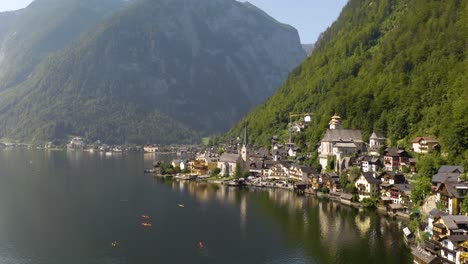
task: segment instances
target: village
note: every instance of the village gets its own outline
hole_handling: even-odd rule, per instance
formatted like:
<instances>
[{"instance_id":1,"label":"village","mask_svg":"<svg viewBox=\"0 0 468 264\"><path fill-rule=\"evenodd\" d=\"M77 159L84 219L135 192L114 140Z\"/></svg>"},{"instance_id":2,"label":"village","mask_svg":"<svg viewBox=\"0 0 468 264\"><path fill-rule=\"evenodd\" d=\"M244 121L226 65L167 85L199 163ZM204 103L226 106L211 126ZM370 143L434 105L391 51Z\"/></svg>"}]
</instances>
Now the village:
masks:
<instances>
[{"instance_id":1,"label":"village","mask_svg":"<svg viewBox=\"0 0 468 264\"><path fill-rule=\"evenodd\" d=\"M330 120L328 129L319 144L318 151L322 171L317 171L312 167L300 164L300 150L293 142L281 142L277 136L272 137L271 152L262 149L255 151L250 150L246 128L242 140L242 144L237 151L230 150L213 152L207 151L190 160L179 159L172 162L165 174L170 175L174 173L192 175L188 177L179 176L180 179L201 179L231 186L249 185L257 187L284 188L300 193L333 199L347 205L362 208L376 208L390 216L400 218L409 223L402 231L405 240L411 248L416 263L468 263L468 206L464 203L468 188L463 166L448 164L441 165L431 178L430 186L426 186L426 190L420 188L420 184L414 177L417 173L418 158L431 153L440 151L441 147L437 139L423 136L412 139L412 150L396 147L385 147L386 138L384 134L376 131L372 133L368 142L364 142L360 130L342 128L341 117L335 114Z\"/></svg>"}]
</instances>

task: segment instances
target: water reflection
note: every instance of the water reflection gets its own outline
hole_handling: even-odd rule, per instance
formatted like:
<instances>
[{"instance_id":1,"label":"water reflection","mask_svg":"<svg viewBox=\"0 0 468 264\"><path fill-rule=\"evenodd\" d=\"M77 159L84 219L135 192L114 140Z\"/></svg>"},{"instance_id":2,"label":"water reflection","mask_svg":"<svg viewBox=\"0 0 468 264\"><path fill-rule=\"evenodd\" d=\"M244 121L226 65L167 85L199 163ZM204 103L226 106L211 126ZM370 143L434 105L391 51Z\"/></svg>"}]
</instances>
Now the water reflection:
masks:
<instances>
[{"instance_id":1,"label":"water reflection","mask_svg":"<svg viewBox=\"0 0 468 264\"><path fill-rule=\"evenodd\" d=\"M201 203L216 201L224 205L238 205L240 212L241 229L245 230L249 212L256 210L267 215L280 226L279 230L288 239L290 246L296 248L300 255L308 255L311 262L322 263L411 263L410 253L403 243L398 221L379 216L376 211L362 211L342 205L336 202L318 199L314 197L304 196L298 196L292 192L275 189L266 189L252 188L240 190L223 186L214 185L207 183L178 181L174 180L154 179L171 185L174 191L186 191ZM274 261L270 263L280 263Z\"/></svg>"}]
</instances>

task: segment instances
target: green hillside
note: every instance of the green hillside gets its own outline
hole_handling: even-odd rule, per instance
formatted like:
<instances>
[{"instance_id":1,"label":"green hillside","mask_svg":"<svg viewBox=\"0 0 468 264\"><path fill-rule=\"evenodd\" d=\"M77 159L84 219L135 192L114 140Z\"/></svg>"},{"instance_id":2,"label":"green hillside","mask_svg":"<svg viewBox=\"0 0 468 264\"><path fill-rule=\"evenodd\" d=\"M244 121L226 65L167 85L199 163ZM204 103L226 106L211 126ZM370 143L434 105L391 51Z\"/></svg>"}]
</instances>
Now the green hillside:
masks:
<instances>
[{"instance_id":1,"label":"green hillside","mask_svg":"<svg viewBox=\"0 0 468 264\"><path fill-rule=\"evenodd\" d=\"M16 11L0 13L0 91L7 88L24 81L34 68L38 64L45 58L52 53L65 47L115 11L126 5L120 0L35 0L28 7Z\"/></svg>"},{"instance_id":2,"label":"green hillside","mask_svg":"<svg viewBox=\"0 0 468 264\"><path fill-rule=\"evenodd\" d=\"M247 121L250 137L257 146L269 146L271 136L277 134L286 136L289 112L315 112L314 117L306 132L296 137L296 141L312 150L323 135L331 116L336 112L344 119L344 127L362 129L364 137L368 138L373 130L385 132L391 144L408 146L411 139L416 136L433 136L439 138L444 152L449 154L449 161L458 162L464 157L468 159L468 67L466 59L468 43L468 5L466 0L449 0L445 1L431 0L350 0L335 23L321 35L313 53L303 64L296 68L276 94L246 117L230 131L229 136L237 136Z\"/></svg>"}]
</instances>

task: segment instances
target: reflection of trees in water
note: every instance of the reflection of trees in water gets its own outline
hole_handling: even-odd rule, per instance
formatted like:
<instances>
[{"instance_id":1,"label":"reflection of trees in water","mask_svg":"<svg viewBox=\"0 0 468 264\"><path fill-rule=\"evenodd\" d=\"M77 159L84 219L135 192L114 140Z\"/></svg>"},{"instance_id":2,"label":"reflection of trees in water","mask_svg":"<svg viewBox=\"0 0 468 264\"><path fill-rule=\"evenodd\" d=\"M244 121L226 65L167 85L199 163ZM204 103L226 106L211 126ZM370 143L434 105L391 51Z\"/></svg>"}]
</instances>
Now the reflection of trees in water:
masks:
<instances>
[{"instance_id":1,"label":"reflection of trees in water","mask_svg":"<svg viewBox=\"0 0 468 264\"><path fill-rule=\"evenodd\" d=\"M245 230L249 208L256 208L280 225L278 230L286 237L292 248L296 248L315 262L322 263L410 263L410 253L404 244L398 222L378 215L376 211L361 211L332 201L320 200L314 197L304 196L298 196L292 192L277 189L257 188L239 189L199 182L190 182L171 180L163 180L176 190L188 192L201 203L216 201L224 205L239 205L241 230Z\"/></svg>"}]
</instances>

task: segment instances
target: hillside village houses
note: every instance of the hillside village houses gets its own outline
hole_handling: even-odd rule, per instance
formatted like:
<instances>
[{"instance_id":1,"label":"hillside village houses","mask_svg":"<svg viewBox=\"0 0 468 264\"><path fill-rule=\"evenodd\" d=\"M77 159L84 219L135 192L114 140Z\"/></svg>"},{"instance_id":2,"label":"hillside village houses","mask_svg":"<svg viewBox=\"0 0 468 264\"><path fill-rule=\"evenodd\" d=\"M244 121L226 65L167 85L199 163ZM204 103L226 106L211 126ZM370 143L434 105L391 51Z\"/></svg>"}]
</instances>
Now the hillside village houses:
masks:
<instances>
[{"instance_id":1,"label":"hillside village houses","mask_svg":"<svg viewBox=\"0 0 468 264\"><path fill-rule=\"evenodd\" d=\"M416 153L424 154L433 152L435 150L440 150L439 140L428 137L416 137L412 142L412 151Z\"/></svg>"}]
</instances>

